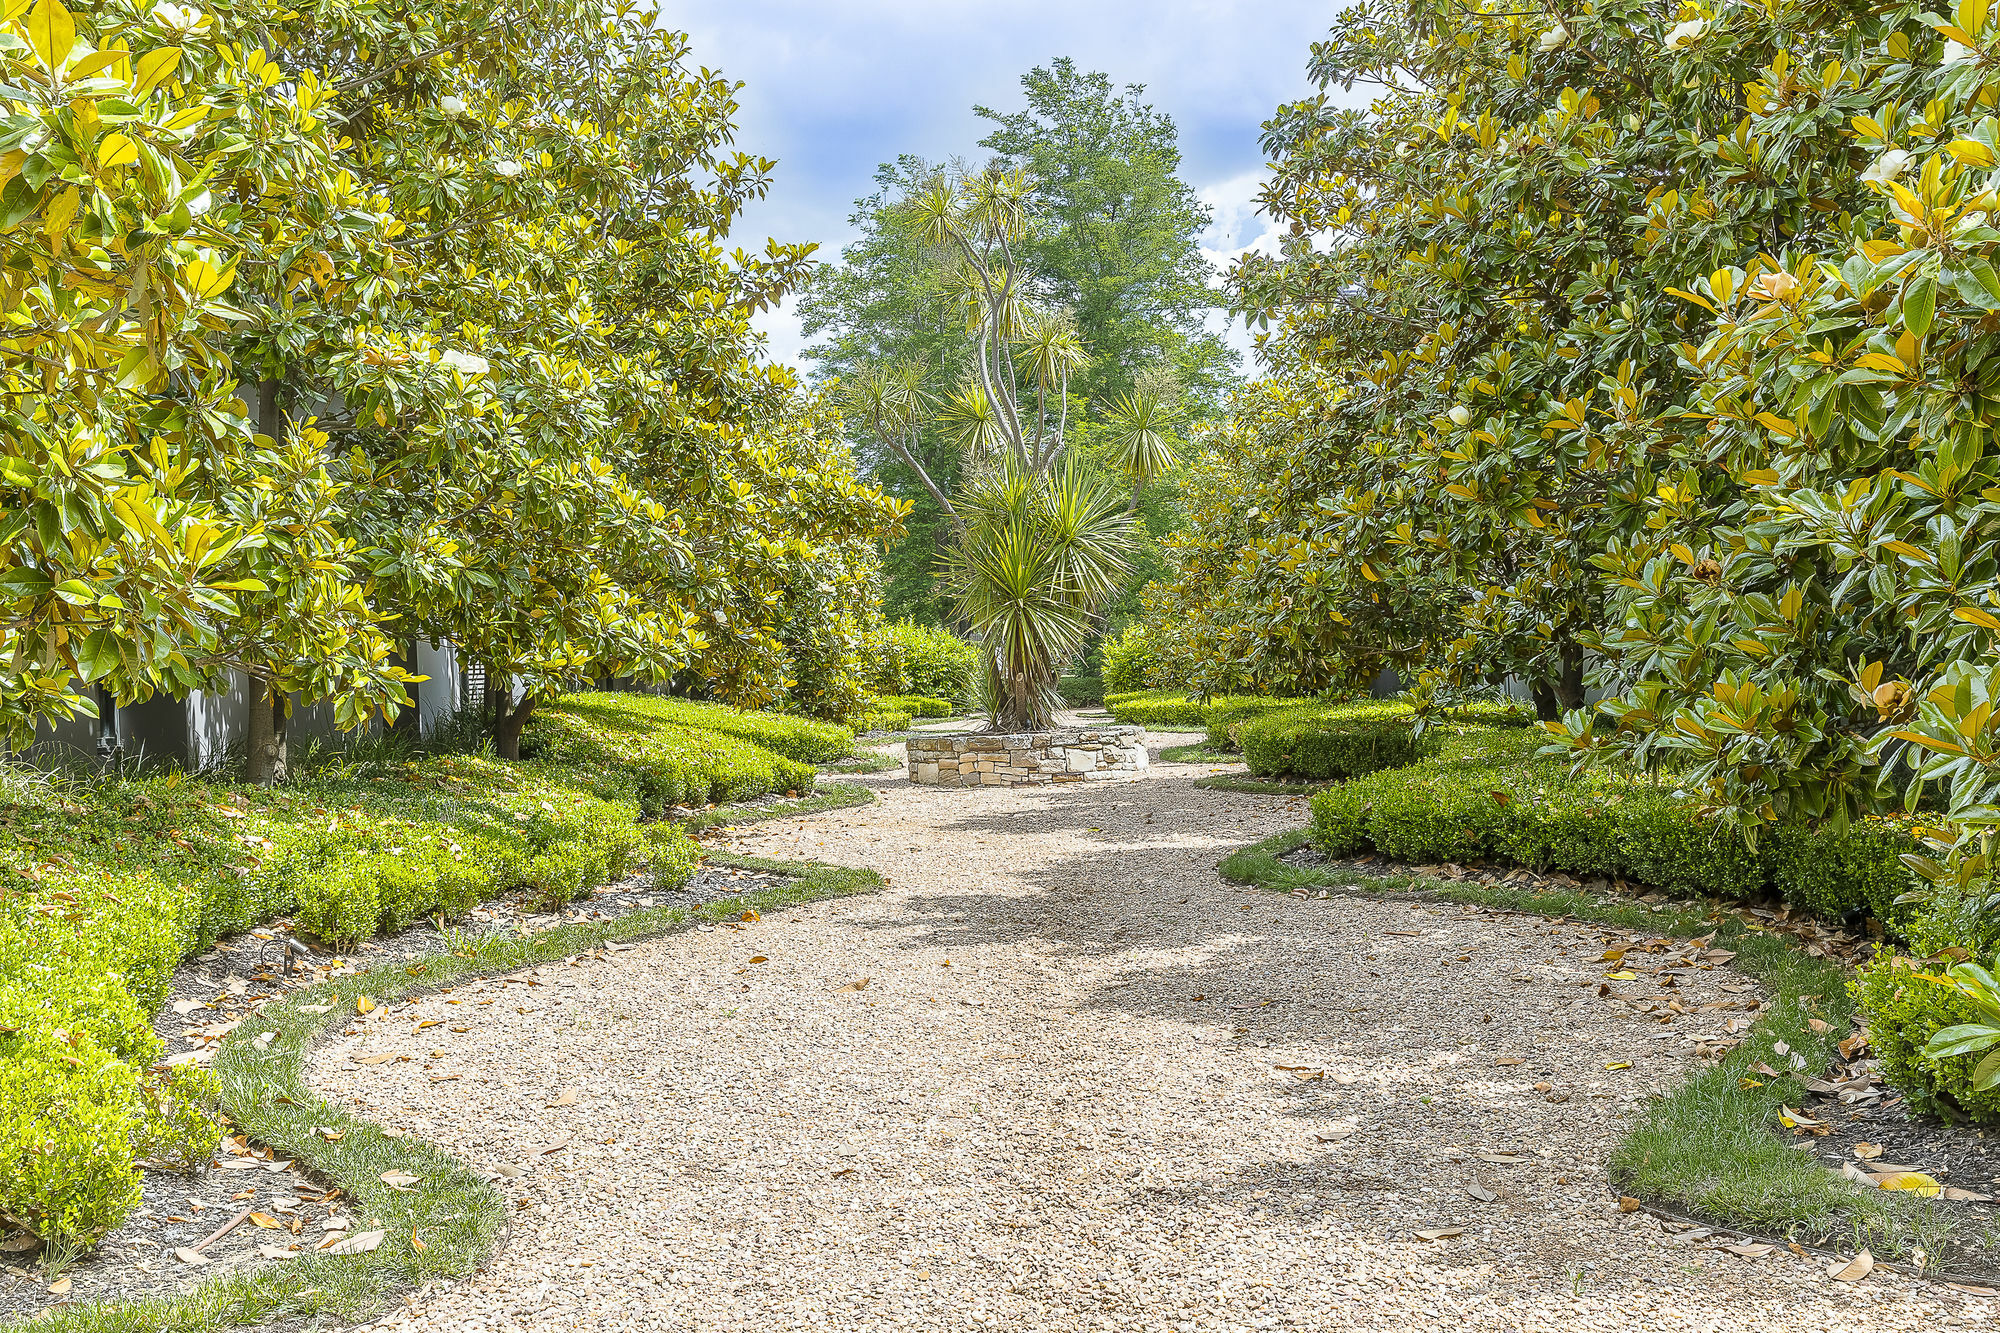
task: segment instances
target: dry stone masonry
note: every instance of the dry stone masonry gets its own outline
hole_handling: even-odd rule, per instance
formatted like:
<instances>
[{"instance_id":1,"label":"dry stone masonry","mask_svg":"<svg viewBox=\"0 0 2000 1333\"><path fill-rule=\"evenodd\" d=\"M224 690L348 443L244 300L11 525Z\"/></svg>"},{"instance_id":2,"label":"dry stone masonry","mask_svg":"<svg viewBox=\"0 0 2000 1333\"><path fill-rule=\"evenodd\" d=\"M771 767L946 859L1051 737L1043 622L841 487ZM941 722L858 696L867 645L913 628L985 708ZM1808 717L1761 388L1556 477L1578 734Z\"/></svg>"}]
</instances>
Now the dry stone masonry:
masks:
<instances>
[{"instance_id":1,"label":"dry stone masonry","mask_svg":"<svg viewBox=\"0 0 2000 1333\"><path fill-rule=\"evenodd\" d=\"M910 781L920 784L946 786L1021 786L1140 777L1148 764L1142 728L1135 726L1107 726L1032 733L932 735L912 736L906 747Z\"/></svg>"}]
</instances>

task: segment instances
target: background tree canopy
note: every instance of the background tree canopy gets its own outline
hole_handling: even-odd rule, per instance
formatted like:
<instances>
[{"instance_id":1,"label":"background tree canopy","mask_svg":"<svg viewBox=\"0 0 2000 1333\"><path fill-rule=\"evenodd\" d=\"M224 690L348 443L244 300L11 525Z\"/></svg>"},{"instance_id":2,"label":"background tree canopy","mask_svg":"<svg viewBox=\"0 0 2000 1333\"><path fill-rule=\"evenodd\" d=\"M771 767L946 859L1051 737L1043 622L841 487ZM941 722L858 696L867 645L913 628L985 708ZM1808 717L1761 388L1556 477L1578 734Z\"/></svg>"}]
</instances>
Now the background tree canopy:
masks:
<instances>
[{"instance_id":1,"label":"background tree canopy","mask_svg":"<svg viewBox=\"0 0 2000 1333\"><path fill-rule=\"evenodd\" d=\"M980 143L1002 168L1021 170L1033 184L1029 231L1013 254L1027 298L1071 321L1088 359L1070 380L1072 441L1086 453L1097 447L1090 414L1107 412L1149 372L1171 386L1176 414L1211 415L1234 378L1236 356L1203 322L1219 300L1197 242L1211 215L1179 176L1178 133L1171 119L1140 100L1143 88L1116 89L1109 79L1060 59L1023 77L1026 107L1012 113L976 108L997 127ZM824 376L850 379L865 365L896 362L925 366L940 384L955 383L971 365L973 339L948 270L898 205L946 165L906 156L877 170L874 192L858 201L852 220L860 234L835 264L822 268L798 300L805 335L819 340L807 353ZM869 440L857 438L874 475L890 493L909 501L908 535L885 556L884 614L945 624L952 612L938 579L950 527L943 510L902 459L869 451ZM1171 529L1179 520L1172 482L1143 487L1139 505L1144 532L1112 617L1136 610L1136 589L1164 569L1150 535ZM961 451L945 425L931 422L915 440L913 454L946 493L963 481Z\"/></svg>"}]
</instances>

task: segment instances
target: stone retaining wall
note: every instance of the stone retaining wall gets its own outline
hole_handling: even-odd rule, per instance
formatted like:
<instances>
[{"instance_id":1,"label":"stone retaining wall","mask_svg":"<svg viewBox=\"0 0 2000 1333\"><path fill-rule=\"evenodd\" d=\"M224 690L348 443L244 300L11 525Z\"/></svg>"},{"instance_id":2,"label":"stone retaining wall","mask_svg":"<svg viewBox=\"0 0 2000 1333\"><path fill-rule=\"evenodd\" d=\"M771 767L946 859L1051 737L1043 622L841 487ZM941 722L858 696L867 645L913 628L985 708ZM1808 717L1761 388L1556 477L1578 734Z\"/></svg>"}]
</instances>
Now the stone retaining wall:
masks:
<instances>
[{"instance_id":1,"label":"stone retaining wall","mask_svg":"<svg viewBox=\"0 0 2000 1333\"><path fill-rule=\"evenodd\" d=\"M906 746L909 779L918 784L948 786L1017 786L1133 778L1148 766L1142 728L1135 726L1108 726L1022 734L955 734L911 736Z\"/></svg>"}]
</instances>

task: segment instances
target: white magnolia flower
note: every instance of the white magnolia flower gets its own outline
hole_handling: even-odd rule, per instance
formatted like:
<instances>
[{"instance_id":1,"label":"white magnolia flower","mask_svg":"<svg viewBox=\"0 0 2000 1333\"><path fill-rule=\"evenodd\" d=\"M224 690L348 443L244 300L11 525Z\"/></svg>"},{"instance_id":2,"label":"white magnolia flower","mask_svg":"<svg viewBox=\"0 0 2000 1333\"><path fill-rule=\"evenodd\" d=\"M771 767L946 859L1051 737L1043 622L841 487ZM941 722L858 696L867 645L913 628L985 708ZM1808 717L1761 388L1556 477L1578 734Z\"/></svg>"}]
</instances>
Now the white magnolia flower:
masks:
<instances>
[{"instance_id":1,"label":"white magnolia flower","mask_svg":"<svg viewBox=\"0 0 2000 1333\"><path fill-rule=\"evenodd\" d=\"M1972 48L1953 40L1948 40L1944 48L1943 64L1948 65L1970 61L1977 59L1979 53Z\"/></svg>"},{"instance_id":2,"label":"white magnolia flower","mask_svg":"<svg viewBox=\"0 0 2000 1333\"><path fill-rule=\"evenodd\" d=\"M1762 275L1755 285L1755 294L1765 299L1785 300L1796 294L1800 287L1799 279L1787 272L1775 272Z\"/></svg>"},{"instance_id":3,"label":"white magnolia flower","mask_svg":"<svg viewBox=\"0 0 2000 1333\"><path fill-rule=\"evenodd\" d=\"M467 109L464 100L454 95L447 95L439 101L439 108L445 115L455 117L463 115Z\"/></svg>"},{"instance_id":4,"label":"white magnolia flower","mask_svg":"<svg viewBox=\"0 0 2000 1333\"><path fill-rule=\"evenodd\" d=\"M1679 23L1666 34L1664 41L1665 49L1672 50L1690 47L1704 35L1710 26L1708 20L1698 19L1691 19Z\"/></svg>"},{"instance_id":5,"label":"white magnolia flower","mask_svg":"<svg viewBox=\"0 0 2000 1333\"><path fill-rule=\"evenodd\" d=\"M489 362L482 356L453 350L443 353L439 359L440 363L451 367L469 376L484 375L489 372Z\"/></svg>"},{"instance_id":6,"label":"white magnolia flower","mask_svg":"<svg viewBox=\"0 0 2000 1333\"><path fill-rule=\"evenodd\" d=\"M497 175L507 178L519 177L523 169L520 163L510 159L496 161L493 165L493 169Z\"/></svg>"},{"instance_id":7,"label":"white magnolia flower","mask_svg":"<svg viewBox=\"0 0 2000 1333\"><path fill-rule=\"evenodd\" d=\"M1562 48L1570 39L1570 35L1565 25L1559 22L1541 34L1538 40L1538 49L1543 52L1549 52Z\"/></svg>"},{"instance_id":8,"label":"white magnolia flower","mask_svg":"<svg viewBox=\"0 0 2000 1333\"><path fill-rule=\"evenodd\" d=\"M160 3L152 11L152 17L164 27L174 31L190 31L204 25L207 17L199 10L191 6L183 6L171 3Z\"/></svg>"},{"instance_id":9,"label":"white magnolia flower","mask_svg":"<svg viewBox=\"0 0 2000 1333\"><path fill-rule=\"evenodd\" d=\"M1472 419L1472 412L1467 406L1460 404L1451 408L1447 415L1454 424L1460 427L1466 427Z\"/></svg>"},{"instance_id":10,"label":"white magnolia flower","mask_svg":"<svg viewBox=\"0 0 2000 1333\"><path fill-rule=\"evenodd\" d=\"M1899 178L1907 168L1912 156L1908 150L1892 149L1881 156L1862 173L1862 182L1884 184Z\"/></svg>"}]
</instances>

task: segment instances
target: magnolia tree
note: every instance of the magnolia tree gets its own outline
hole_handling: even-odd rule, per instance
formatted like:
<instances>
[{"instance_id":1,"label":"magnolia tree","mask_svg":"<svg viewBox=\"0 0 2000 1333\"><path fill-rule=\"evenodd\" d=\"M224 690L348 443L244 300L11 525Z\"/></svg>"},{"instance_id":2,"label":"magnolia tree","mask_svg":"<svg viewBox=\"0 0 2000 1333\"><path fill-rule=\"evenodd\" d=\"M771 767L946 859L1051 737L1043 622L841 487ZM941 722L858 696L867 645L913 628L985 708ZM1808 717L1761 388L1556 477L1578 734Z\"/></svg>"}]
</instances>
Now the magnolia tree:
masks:
<instances>
[{"instance_id":1,"label":"magnolia tree","mask_svg":"<svg viewBox=\"0 0 2000 1333\"><path fill-rule=\"evenodd\" d=\"M250 777L281 777L287 700L332 700L344 726L407 704L406 648L414 638L447 640L516 686L496 724L496 746L511 755L535 703L576 677L697 671L723 694L765 704L792 689L787 645L816 635L796 590L809 571L838 568L898 519L898 506L856 482L837 427L785 369L763 364L749 320L807 272L808 245L726 254L723 243L742 206L767 188L773 163L729 150L736 85L689 67L687 45L646 7L474 0L418 5L328 3L298 10L105 3L73 14L57 0L8 5L5 283L25 322L0 359L10 429L0 437L0 718L18 738L34 721L92 709L81 687L102 683L123 700L211 685L228 668L252 680Z\"/></svg>"},{"instance_id":2,"label":"magnolia tree","mask_svg":"<svg viewBox=\"0 0 2000 1333\"><path fill-rule=\"evenodd\" d=\"M1105 605L1116 595L1134 545L1133 501L1123 505L1115 487L1073 453L1069 378L1090 361L1064 311L1037 305L1032 299L1017 255L1033 227L1033 187L1023 171L996 168L928 180L902 203L949 291L954 292L973 346L969 370L958 384L934 392L922 366L908 362L865 366L846 386L849 409L882 448L899 458L947 515L955 537L945 565L957 609L982 645L984 692L994 723L1012 730L1051 726L1061 702L1056 687L1061 671L1080 652ZM1173 393L1157 382L1121 395L1106 417L1111 459L1138 486L1175 466ZM933 478L916 445L924 430L942 426L961 452L963 484L951 495Z\"/></svg>"}]
</instances>

